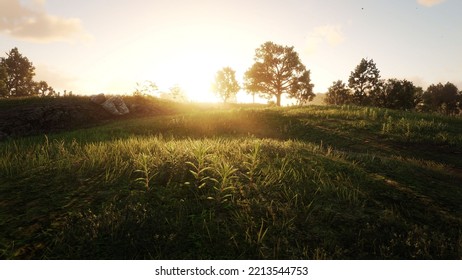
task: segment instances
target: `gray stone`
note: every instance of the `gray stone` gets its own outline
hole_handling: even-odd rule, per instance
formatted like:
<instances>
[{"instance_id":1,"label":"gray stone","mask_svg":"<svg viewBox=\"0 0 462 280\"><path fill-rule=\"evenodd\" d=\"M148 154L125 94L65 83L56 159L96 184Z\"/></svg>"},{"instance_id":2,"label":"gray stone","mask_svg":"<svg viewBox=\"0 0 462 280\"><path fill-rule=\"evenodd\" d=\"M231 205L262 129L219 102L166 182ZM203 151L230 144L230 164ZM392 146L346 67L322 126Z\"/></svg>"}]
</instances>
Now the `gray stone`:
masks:
<instances>
[{"instance_id":1,"label":"gray stone","mask_svg":"<svg viewBox=\"0 0 462 280\"><path fill-rule=\"evenodd\" d=\"M106 101L106 98L104 94L103 93L96 95L92 95L90 98L90 100L94 103L101 105L102 104Z\"/></svg>"},{"instance_id":2,"label":"gray stone","mask_svg":"<svg viewBox=\"0 0 462 280\"><path fill-rule=\"evenodd\" d=\"M129 113L130 112L128 108L124 102L120 97L112 97L108 99L103 103L101 105L105 110L113 115L124 115Z\"/></svg>"}]
</instances>

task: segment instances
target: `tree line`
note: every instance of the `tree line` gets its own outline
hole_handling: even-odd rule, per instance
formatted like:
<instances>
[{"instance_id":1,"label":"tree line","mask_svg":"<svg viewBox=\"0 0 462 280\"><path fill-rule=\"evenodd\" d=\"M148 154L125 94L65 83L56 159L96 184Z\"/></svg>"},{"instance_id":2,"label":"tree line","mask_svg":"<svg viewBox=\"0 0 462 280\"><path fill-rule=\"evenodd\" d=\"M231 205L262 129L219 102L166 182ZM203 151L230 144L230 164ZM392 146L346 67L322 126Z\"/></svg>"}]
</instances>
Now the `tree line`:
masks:
<instances>
[{"instance_id":1,"label":"tree line","mask_svg":"<svg viewBox=\"0 0 462 280\"><path fill-rule=\"evenodd\" d=\"M395 78L386 80L381 79L380 72L372 59L363 59L361 61L351 73L348 80L348 86L341 80L336 81L329 87L326 95L325 102L329 104L342 105L349 104L363 106L372 106L384 108L403 110L415 110L425 112L436 112L450 115L462 113L462 92L452 83L448 82L445 84L440 83L431 85L424 91L421 87L415 86L412 82L405 79L400 80Z\"/></svg>"},{"instance_id":2,"label":"tree line","mask_svg":"<svg viewBox=\"0 0 462 280\"><path fill-rule=\"evenodd\" d=\"M406 79L394 79L383 80L380 76L380 72L372 59L363 58L350 75L347 86L342 80L335 81L329 88L325 98L326 104L343 105L348 104L362 106L370 106L402 110L416 110L426 112L437 112L450 115L462 113L462 92L453 84L448 82L444 85L440 83L430 85L425 91ZM285 94L297 100L300 105L310 101L314 98L313 87L310 78L310 72L301 62L293 47L282 46L266 41L255 53L254 64L245 72L243 89L254 96L258 94L269 99L276 97L276 104L280 106L281 96ZM225 102L237 94L240 88L235 79L235 71L227 67L217 72L213 89Z\"/></svg>"},{"instance_id":3,"label":"tree line","mask_svg":"<svg viewBox=\"0 0 462 280\"><path fill-rule=\"evenodd\" d=\"M462 92L452 83L430 85L425 91L408 80L393 79L383 80L380 76L380 72L372 59L362 59L351 73L347 84L340 80L334 82L328 89L325 99L326 104L342 105L349 104L361 106L371 106L404 110L415 110L427 112L437 112L447 114L458 114L462 112ZM253 65L245 73L242 88L237 81L235 71L230 67L225 67L218 71L212 84L212 90L225 102L234 101L239 90L243 89L255 99L255 95L269 99L276 98L276 105L280 106L282 96L286 95L297 100L298 105L306 104L314 98L313 87L310 76L310 72L301 61L298 54L293 47L279 45L269 41L256 48ZM17 97L33 95L42 96L60 96L45 81L34 82L35 68L28 58L19 53L18 48L13 48L6 56L0 59L0 97ZM170 90L169 94L179 101L185 100L185 95L182 89L177 85ZM156 84L150 81L148 85L138 86L134 94L158 90Z\"/></svg>"}]
</instances>

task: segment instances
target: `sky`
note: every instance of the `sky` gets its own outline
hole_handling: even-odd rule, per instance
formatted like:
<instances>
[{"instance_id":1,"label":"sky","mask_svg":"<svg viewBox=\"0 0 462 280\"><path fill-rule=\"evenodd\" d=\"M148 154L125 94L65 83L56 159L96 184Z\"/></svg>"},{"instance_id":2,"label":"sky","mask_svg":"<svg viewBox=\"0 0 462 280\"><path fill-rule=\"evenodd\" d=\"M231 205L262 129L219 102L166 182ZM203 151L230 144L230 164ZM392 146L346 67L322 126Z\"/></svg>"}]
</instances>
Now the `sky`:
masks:
<instances>
[{"instance_id":1,"label":"sky","mask_svg":"<svg viewBox=\"0 0 462 280\"><path fill-rule=\"evenodd\" d=\"M204 0L0 0L0 57L15 47L36 66L36 80L44 80L58 91L66 90L78 94L131 94L139 83L149 80L157 84L160 90L165 91L177 84L184 89L191 100L210 101L216 100L210 88L217 71L227 66L235 70L238 81L242 82L244 72L252 66L256 48L269 41L286 46L293 46L305 66L310 70L315 93L322 93L337 80L347 81L350 74L363 58L373 59L383 78L407 79L425 88L431 84L452 82L462 89L462 1L456 0ZM241 92L240 98L245 99Z\"/></svg>"}]
</instances>

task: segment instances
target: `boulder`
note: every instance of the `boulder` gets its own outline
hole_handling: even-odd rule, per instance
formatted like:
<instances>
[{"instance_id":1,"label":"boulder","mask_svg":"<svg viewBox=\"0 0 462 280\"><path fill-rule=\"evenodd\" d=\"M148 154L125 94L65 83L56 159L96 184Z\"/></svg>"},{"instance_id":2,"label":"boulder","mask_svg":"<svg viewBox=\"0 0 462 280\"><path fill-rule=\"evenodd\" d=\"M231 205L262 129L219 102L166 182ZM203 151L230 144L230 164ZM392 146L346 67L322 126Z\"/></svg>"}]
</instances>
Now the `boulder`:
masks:
<instances>
[{"instance_id":1,"label":"boulder","mask_svg":"<svg viewBox=\"0 0 462 280\"><path fill-rule=\"evenodd\" d=\"M96 95L92 95L90 98L90 100L94 103L101 105L102 104L106 101L106 98L104 94L103 93Z\"/></svg>"},{"instance_id":2,"label":"boulder","mask_svg":"<svg viewBox=\"0 0 462 280\"><path fill-rule=\"evenodd\" d=\"M129 113L130 112L128 108L124 102L120 97L112 97L108 99L103 103L101 105L105 110L113 115L124 115Z\"/></svg>"}]
</instances>

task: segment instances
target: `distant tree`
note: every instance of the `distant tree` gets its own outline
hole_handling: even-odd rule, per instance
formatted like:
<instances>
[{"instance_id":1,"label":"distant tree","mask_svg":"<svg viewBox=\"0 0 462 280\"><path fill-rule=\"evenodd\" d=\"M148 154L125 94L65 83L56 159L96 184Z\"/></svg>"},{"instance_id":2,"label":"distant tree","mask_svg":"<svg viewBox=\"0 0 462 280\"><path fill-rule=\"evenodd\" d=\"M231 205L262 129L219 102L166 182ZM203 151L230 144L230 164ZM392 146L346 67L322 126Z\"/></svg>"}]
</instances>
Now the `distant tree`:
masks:
<instances>
[{"instance_id":1,"label":"distant tree","mask_svg":"<svg viewBox=\"0 0 462 280\"><path fill-rule=\"evenodd\" d=\"M298 105L303 105L313 100L313 99L316 95L313 91L314 86L311 82L310 75L310 71L304 71L304 72L299 78L297 83L296 83L292 93L291 92L291 97L295 98L297 101Z\"/></svg>"},{"instance_id":2,"label":"distant tree","mask_svg":"<svg viewBox=\"0 0 462 280\"><path fill-rule=\"evenodd\" d=\"M176 84L168 90L170 91L168 92L161 93L161 96L159 97L163 98L178 102L185 102L187 101L187 97L185 92L180 86Z\"/></svg>"},{"instance_id":3,"label":"distant tree","mask_svg":"<svg viewBox=\"0 0 462 280\"><path fill-rule=\"evenodd\" d=\"M328 88L328 92L326 94L325 102L328 104L338 105L342 105L350 103L351 99L351 92L349 88L340 80L337 81L332 83L334 84Z\"/></svg>"},{"instance_id":4,"label":"distant tree","mask_svg":"<svg viewBox=\"0 0 462 280\"><path fill-rule=\"evenodd\" d=\"M392 79L388 79L386 83L383 84L383 88L377 95L375 106L393 109L407 110L410 109L415 108L419 99L417 95L419 94L419 88L415 87L413 83L409 81L405 80Z\"/></svg>"},{"instance_id":5,"label":"distant tree","mask_svg":"<svg viewBox=\"0 0 462 280\"><path fill-rule=\"evenodd\" d=\"M228 67L224 67L223 69L219 70L216 74L214 83L212 85L212 91L216 94L222 99L225 104L231 99L235 99L236 95L240 89L240 87L235 77L235 72L232 68Z\"/></svg>"},{"instance_id":6,"label":"distant tree","mask_svg":"<svg viewBox=\"0 0 462 280\"><path fill-rule=\"evenodd\" d=\"M429 86L423 95L423 106L424 110L438 112L446 114L453 114L458 113L458 108L460 104L460 97L458 88L453 84L448 81L445 85L438 83L437 85L433 84Z\"/></svg>"},{"instance_id":7,"label":"distant tree","mask_svg":"<svg viewBox=\"0 0 462 280\"><path fill-rule=\"evenodd\" d=\"M34 85L34 93L42 97L49 96L55 96L56 94L53 88L46 83L48 82L42 81L38 82L37 81Z\"/></svg>"},{"instance_id":8,"label":"distant tree","mask_svg":"<svg viewBox=\"0 0 462 280\"><path fill-rule=\"evenodd\" d=\"M310 92L311 88L309 72L301 62L298 55L294 50L294 47L290 47L278 45L271 42L265 42L261 47L256 49L253 66L244 74L244 86L247 91L253 94L257 93L264 97L269 98L276 97L276 105L281 106L281 98L283 94L287 94L293 97L298 98L302 96L310 96Z\"/></svg>"},{"instance_id":9,"label":"distant tree","mask_svg":"<svg viewBox=\"0 0 462 280\"><path fill-rule=\"evenodd\" d=\"M4 97L8 96L9 91L8 90L7 84L8 76L6 67L4 67L0 62L0 97Z\"/></svg>"},{"instance_id":10,"label":"distant tree","mask_svg":"<svg viewBox=\"0 0 462 280\"><path fill-rule=\"evenodd\" d=\"M368 60L363 58L359 64L356 67L354 71L352 71L348 81L348 84L353 93L352 102L357 105L374 105L377 95L381 89L380 72L377 68L376 65L372 59Z\"/></svg>"},{"instance_id":11,"label":"distant tree","mask_svg":"<svg viewBox=\"0 0 462 280\"><path fill-rule=\"evenodd\" d=\"M71 91L64 90L63 93L63 95L61 96L65 97L69 97L74 96L74 93ZM59 96L60 98L61 94L59 91L57 94L58 98Z\"/></svg>"},{"instance_id":12,"label":"distant tree","mask_svg":"<svg viewBox=\"0 0 462 280\"><path fill-rule=\"evenodd\" d=\"M158 90L158 86L152 81L147 80L142 83L137 82L135 91L133 93L134 96L141 96L145 95L154 96L156 95Z\"/></svg>"},{"instance_id":13,"label":"distant tree","mask_svg":"<svg viewBox=\"0 0 462 280\"><path fill-rule=\"evenodd\" d=\"M18 48L14 48L8 53L6 58L1 58L0 65L6 69L7 75L7 88L9 96L24 96L32 94L33 92L34 83L33 80L35 68L28 58L19 53Z\"/></svg>"}]
</instances>

